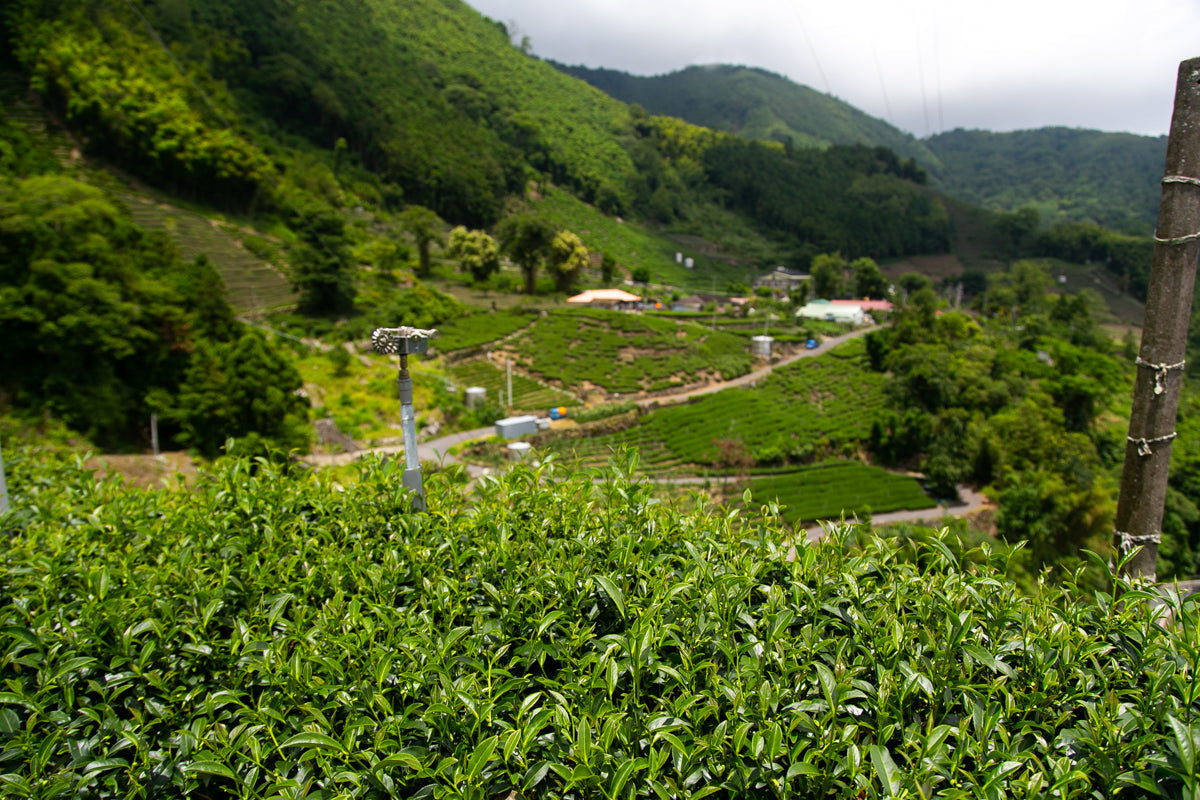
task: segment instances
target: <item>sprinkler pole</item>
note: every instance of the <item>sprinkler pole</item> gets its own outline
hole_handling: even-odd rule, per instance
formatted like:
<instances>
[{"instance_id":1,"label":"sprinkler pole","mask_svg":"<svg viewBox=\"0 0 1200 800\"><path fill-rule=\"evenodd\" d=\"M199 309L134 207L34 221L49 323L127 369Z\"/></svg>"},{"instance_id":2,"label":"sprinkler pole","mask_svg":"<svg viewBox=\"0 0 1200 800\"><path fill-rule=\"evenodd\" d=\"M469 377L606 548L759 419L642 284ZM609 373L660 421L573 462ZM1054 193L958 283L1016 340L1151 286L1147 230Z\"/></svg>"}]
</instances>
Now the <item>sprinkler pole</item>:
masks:
<instances>
[{"instance_id":1,"label":"sprinkler pole","mask_svg":"<svg viewBox=\"0 0 1200 800\"><path fill-rule=\"evenodd\" d=\"M7 512L9 505L9 501L6 482L2 452L0 452L0 514Z\"/></svg>"},{"instance_id":2,"label":"sprinkler pole","mask_svg":"<svg viewBox=\"0 0 1200 800\"><path fill-rule=\"evenodd\" d=\"M372 335L372 344L376 354L399 355L400 365L397 381L398 398L401 404L401 417L406 465L401 484L414 492L412 506L415 511L423 511L426 507L418 450L415 415L413 403L413 382L408 370L407 355L427 352L429 339L437 337L440 333L433 329L426 330L407 327L376 329Z\"/></svg>"}]
</instances>

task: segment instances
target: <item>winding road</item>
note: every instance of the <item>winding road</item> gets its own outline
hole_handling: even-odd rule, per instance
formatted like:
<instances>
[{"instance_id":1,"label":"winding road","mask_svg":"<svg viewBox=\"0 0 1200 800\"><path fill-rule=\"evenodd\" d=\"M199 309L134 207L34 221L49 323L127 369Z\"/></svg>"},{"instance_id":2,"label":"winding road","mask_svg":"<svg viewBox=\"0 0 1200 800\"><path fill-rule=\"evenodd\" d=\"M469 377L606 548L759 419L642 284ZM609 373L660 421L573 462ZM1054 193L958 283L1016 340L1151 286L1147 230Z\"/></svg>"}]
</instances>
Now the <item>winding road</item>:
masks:
<instances>
[{"instance_id":1,"label":"winding road","mask_svg":"<svg viewBox=\"0 0 1200 800\"><path fill-rule=\"evenodd\" d=\"M875 330L880 326L869 326L827 339L814 349L803 349L774 363L731 380L718 382L674 394L641 398L636 401L640 407L651 407L686 402L693 398L736 387L752 386L769 376L774 369L786 366L800 359L817 357L845 342ZM419 460L443 463L454 463L454 459L449 450L459 444L493 435L494 428L490 426L443 436L418 444ZM395 455L403 452L403 446L397 444L357 450L352 452L328 455L312 454L305 457L305 461L315 466L332 466L349 464L369 455Z\"/></svg>"}]
</instances>

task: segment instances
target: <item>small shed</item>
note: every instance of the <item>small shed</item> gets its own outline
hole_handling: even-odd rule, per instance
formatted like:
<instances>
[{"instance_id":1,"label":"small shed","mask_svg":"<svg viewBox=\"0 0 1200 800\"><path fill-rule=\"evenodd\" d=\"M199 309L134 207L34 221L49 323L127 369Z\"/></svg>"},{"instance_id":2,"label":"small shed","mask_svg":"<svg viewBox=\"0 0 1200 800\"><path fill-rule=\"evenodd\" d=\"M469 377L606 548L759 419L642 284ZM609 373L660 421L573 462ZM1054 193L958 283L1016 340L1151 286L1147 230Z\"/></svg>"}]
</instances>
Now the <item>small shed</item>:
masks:
<instances>
[{"instance_id":1,"label":"small shed","mask_svg":"<svg viewBox=\"0 0 1200 800\"><path fill-rule=\"evenodd\" d=\"M537 433L539 429L536 416L531 415L522 415L495 421L495 431L497 436L504 439L511 439L526 435Z\"/></svg>"}]
</instances>

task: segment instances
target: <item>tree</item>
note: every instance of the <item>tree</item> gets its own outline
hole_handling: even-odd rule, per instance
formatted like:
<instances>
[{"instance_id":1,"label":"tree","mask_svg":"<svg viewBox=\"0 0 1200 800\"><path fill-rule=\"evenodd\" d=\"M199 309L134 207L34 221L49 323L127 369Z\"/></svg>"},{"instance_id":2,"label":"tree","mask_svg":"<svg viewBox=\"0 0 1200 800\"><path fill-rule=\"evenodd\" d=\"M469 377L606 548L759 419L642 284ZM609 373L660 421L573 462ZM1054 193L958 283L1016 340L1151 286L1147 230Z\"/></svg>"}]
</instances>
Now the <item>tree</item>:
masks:
<instances>
[{"instance_id":1,"label":"tree","mask_svg":"<svg viewBox=\"0 0 1200 800\"><path fill-rule=\"evenodd\" d=\"M631 280L636 283L647 285L651 279L651 273L649 268L645 266L639 266L633 268L631 271Z\"/></svg>"},{"instance_id":2,"label":"tree","mask_svg":"<svg viewBox=\"0 0 1200 800\"><path fill-rule=\"evenodd\" d=\"M997 215L994 227L1008 240L1009 249L1013 258L1020 255L1021 246L1037 230L1040 220L1039 212L1035 209L1027 206L1016 211Z\"/></svg>"},{"instance_id":3,"label":"tree","mask_svg":"<svg viewBox=\"0 0 1200 800\"><path fill-rule=\"evenodd\" d=\"M617 269L617 263L614 257L608 253L603 253L601 261L601 280L604 285L608 285L612 283L615 277Z\"/></svg>"},{"instance_id":4,"label":"tree","mask_svg":"<svg viewBox=\"0 0 1200 800\"><path fill-rule=\"evenodd\" d=\"M933 284L932 280L923 274L912 272L907 272L900 275L896 282L907 295L910 296L924 289L933 289Z\"/></svg>"},{"instance_id":5,"label":"tree","mask_svg":"<svg viewBox=\"0 0 1200 800\"><path fill-rule=\"evenodd\" d=\"M813 292L817 298L826 299L838 298L842 292L843 277L842 273L847 264L839 254L819 254L814 258L810 267L810 273L812 277Z\"/></svg>"},{"instance_id":6,"label":"tree","mask_svg":"<svg viewBox=\"0 0 1200 800\"><path fill-rule=\"evenodd\" d=\"M298 306L301 311L312 314L341 314L353 309L356 292L353 267L348 254L343 220L333 209L328 207L317 207L298 211L292 226L300 233L302 243L294 248L291 255L292 282L300 294Z\"/></svg>"},{"instance_id":7,"label":"tree","mask_svg":"<svg viewBox=\"0 0 1200 800\"><path fill-rule=\"evenodd\" d=\"M251 330L232 343L199 342L193 352L175 404L167 415L181 428L180 442L210 457L217 456L227 438L247 438L260 444L259 451L267 446L285 450L307 448L307 400L296 393L303 381L293 365L271 349L259 333Z\"/></svg>"},{"instance_id":8,"label":"tree","mask_svg":"<svg viewBox=\"0 0 1200 800\"><path fill-rule=\"evenodd\" d=\"M864 257L856 260L849 265L854 274L855 290L855 296L860 298L883 299L887 297L889 293L890 284L887 278L883 275L875 261L869 258Z\"/></svg>"},{"instance_id":9,"label":"tree","mask_svg":"<svg viewBox=\"0 0 1200 800\"><path fill-rule=\"evenodd\" d=\"M54 415L106 448L134 442L148 414L146 397L157 390L173 391L203 314L190 314L199 295L165 235L145 233L101 190L66 177L47 175L13 182L0 179L0 357L0 397L17 407ZM220 303L218 286L210 285L205 299Z\"/></svg>"},{"instance_id":10,"label":"tree","mask_svg":"<svg viewBox=\"0 0 1200 800\"><path fill-rule=\"evenodd\" d=\"M542 218L526 214L507 218L501 225L498 232L505 251L518 264L525 278L525 293L531 295L535 294L536 284L536 276L539 265L546 255L554 236L554 231L551 225Z\"/></svg>"},{"instance_id":11,"label":"tree","mask_svg":"<svg viewBox=\"0 0 1200 800\"><path fill-rule=\"evenodd\" d=\"M810 285L811 281L801 281L791 295L791 299L794 306L799 307L804 306L808 301L810 290Z\"/></svg>"},{"instance_id":12,"label":"tree","mask_svg":"<svg viewBox=\"0 0 1200 800\"><path fill-rule=\"evenodd\" d=\"M417 275L421 278L428 278L432 270L430 254L432 245L441 241L443 222L437 214L428 208L418 205L410 205L401 215L401 222L413 237L418 251L418 264Z\"/></svg>"},{"instance_id":13,"label":"tree","mask_svg":"<svg viewBox=\"0 0 1200 800\"><path fill-rule=\"evenodd\" d=\"M569 291L580 273L590 262L588 251L579 237L571 231L559 231L550 244L549 265L555 280L557 291L565 293Z\"/></svg>"},{"instance_id":14,"label":"tree","mask_svg":"<svg viewBox=\"0 0 1200 800\"><path fill-rule=\"evenodd\" d=\"M450 256L459 260L461 268L470 273L474 282L481 283L500 269L500 250L496 240L481 230L469 230L464 226L458 226L451 231L448 239L447 252Z\"/></svg>"},{"instance_id":15,"label":"tree","mask_svg":"<svg viewBox=\"0 0 1200 800\"><path fill-rule=\"evenodd\" d=\"M722 473L723 481L723 488L727 483L729 473L733 473L743 479L755 463L755 459L743 441L739 439L723 438L716 438L711 442L715 449L713 460L713 467Z\"/></svg>"}]
</instances>

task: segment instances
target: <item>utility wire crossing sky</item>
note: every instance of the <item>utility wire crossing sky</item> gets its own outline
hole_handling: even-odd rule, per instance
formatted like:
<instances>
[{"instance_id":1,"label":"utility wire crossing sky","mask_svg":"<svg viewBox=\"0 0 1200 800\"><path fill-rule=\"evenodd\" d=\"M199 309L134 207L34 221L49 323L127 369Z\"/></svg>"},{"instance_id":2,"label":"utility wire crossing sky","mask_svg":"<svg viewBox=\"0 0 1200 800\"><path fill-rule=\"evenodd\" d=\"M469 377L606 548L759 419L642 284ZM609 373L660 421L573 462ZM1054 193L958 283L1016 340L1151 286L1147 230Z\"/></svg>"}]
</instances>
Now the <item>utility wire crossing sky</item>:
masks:
<instances>
[{"instance_id":1,"label":"utility wire crossing sky","mask_svg":"<svg viewBox=\"0 0 1200 800\"><path fill-rule=\"evenodd\" d=\"M1004 0L633 0L467 0L478 11L507 25L517 44L527 35L535 55L571 65L616 69L638 75L662 74L694 65L724 63L760 67L836 97L921 138L955 128L1001 131L1060 126L1159 136L1167 134L1179 62L1200 55L1200 0Z\"/></svg>"}]
</instances>

